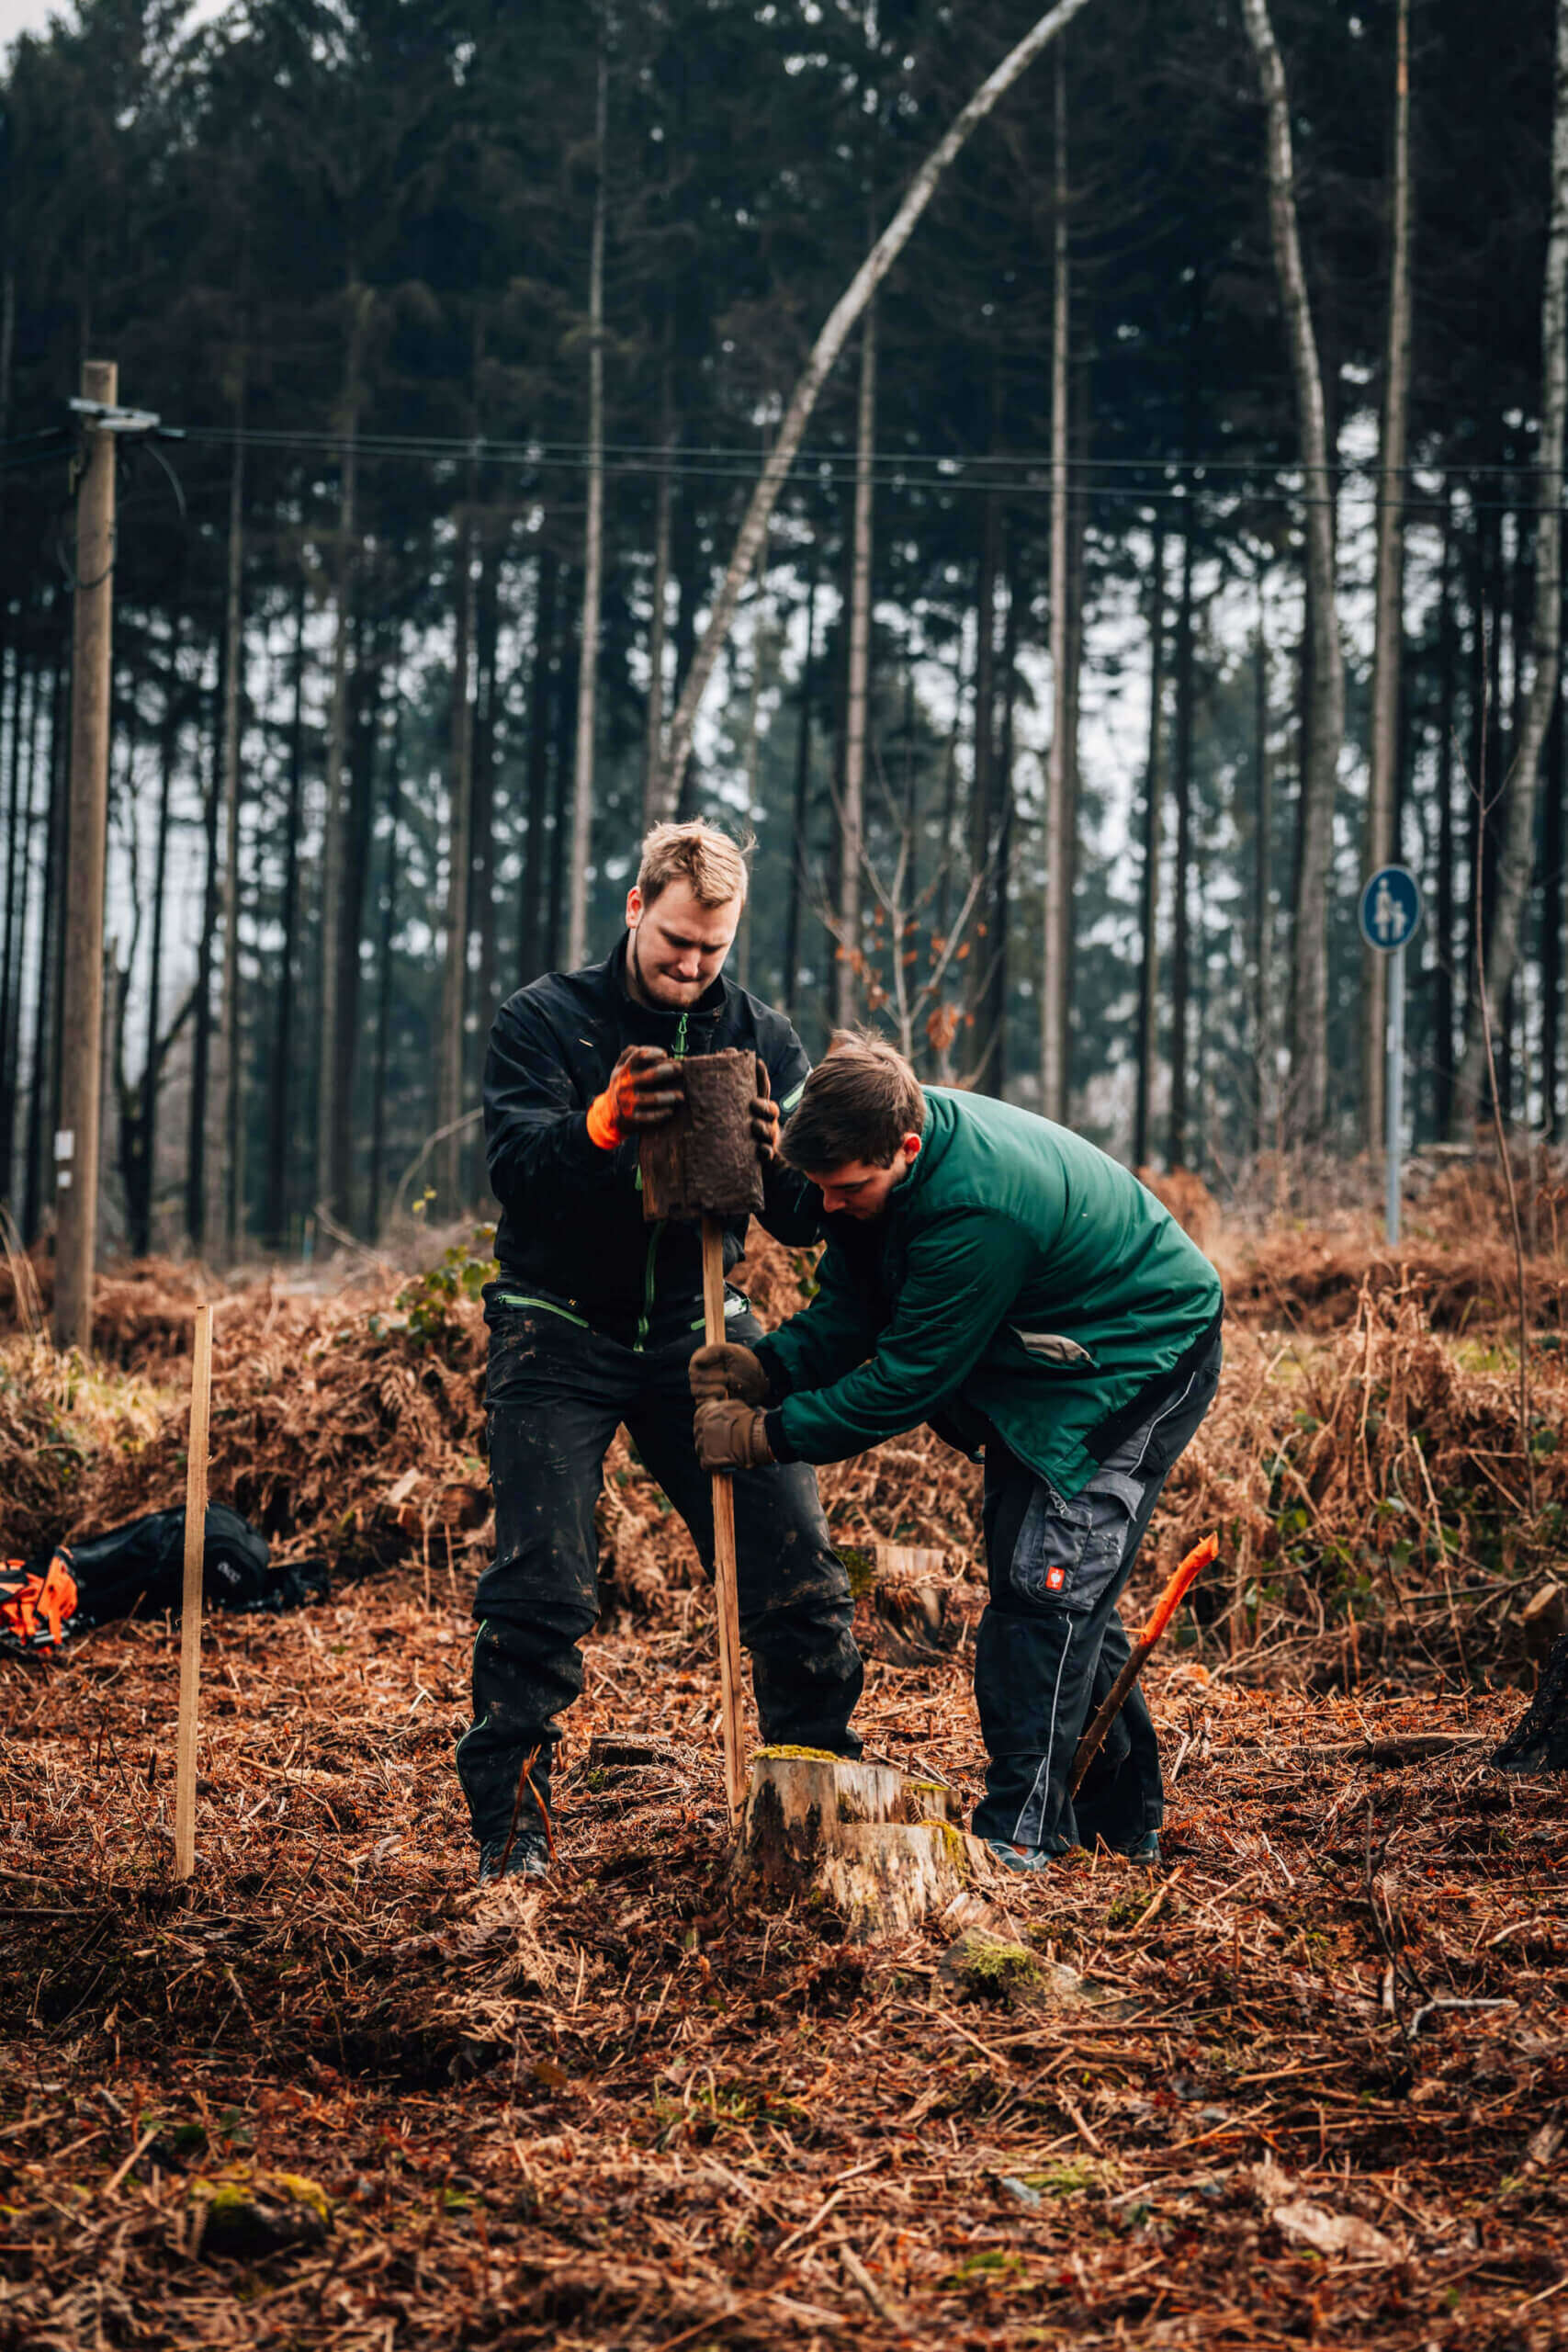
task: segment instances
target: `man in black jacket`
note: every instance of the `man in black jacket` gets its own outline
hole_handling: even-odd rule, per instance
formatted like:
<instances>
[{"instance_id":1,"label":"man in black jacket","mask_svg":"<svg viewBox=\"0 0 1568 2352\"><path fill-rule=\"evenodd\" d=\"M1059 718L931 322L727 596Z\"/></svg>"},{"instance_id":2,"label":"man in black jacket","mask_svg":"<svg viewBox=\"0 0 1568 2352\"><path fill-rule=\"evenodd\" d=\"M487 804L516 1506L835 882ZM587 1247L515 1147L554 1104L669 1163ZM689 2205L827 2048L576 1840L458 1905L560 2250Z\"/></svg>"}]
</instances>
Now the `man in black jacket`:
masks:
<instances>
[{"instance_id":1,"label":"man in black jacket","mask_svg":"<svg viewBox=\"0 0 1568 2352\"><path fill-rule=\"evenodd\" d=\"M597 1618L595 1508L607 1445L624 1421L642 1460L684 1518L711 1574L711 1480L696 1461L687 1365L704 1336L700 1235L696 1224L644 1222L636 1135L669 1117L681 1099L680 1061L692 1054L750 1048L760 1063L753 1124L764 1166L763 1227L788 1245L818 1240L819 1210L812 1187L775 1157L779 1113L794 1108L810 1065L790 1023L721 977L744 902L747 875L737 845L716 829L698 823L654 827L626 902L626 933L604 964L537 979L502 1005L491 1035L483 1091L488 1166L500 1209L497 1282L487 1288L489 1444L498 1552L477 1589L473 1725L457 1746L457 1767L480 1851L480 1879L545 1871L550 1765L560 1713L583 1688L579 1645ZM831 1549L813 1472L796 1464L735 1482L739 1617L765 1740L859 1755L848 1722L863 1686L846 1574ZM761 1335L743 1296L727 1294L727 1332L743 1343ZM726 1267L741 1257L747 1220L726 1224Z\"/></svg>"}]
</instances>

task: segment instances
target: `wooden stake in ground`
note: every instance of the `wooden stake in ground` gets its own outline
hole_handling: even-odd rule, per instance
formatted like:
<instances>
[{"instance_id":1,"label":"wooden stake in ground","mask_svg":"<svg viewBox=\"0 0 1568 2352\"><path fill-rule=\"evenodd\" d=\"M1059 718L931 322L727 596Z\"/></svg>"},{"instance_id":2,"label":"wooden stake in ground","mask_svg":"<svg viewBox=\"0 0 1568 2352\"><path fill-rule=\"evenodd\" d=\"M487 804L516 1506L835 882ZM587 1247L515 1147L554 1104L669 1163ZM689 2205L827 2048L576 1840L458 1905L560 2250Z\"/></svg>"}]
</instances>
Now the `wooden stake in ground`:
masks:
<instances>
[{"instance_id":1,"label":"wooden stake in ground","mask_svg":"<svg viewBox=\"0 0 1568 2352\"><path fill-rule=\"evenodd\" d=\"M197 1721L208 1476L213 1309L205 1305L196 1311L186 1512L180 1683L176 1756L175 1876L182 1881L190 1877L194 1870Z\"/></svg>"},{"instance_id":2,"label":"wooden stake in ground","mask_svg":"<svg viewBox=\"0 0 1568 2352\"><path fill-rule=\"evenodd\" d=\"M1082 1736L1074 1762L1068 1794L1076 1796L1093 1759L1145 1664L1199 1573L1218 1555L1218 1538L1211 1533L1185 1556L1157 1600L1154 1611L1104 1701Z\"/></svg>"},{"instance_id":3,"label":"wooden stake in ground","mask_svg":"<svg viewBox=\"0 0 1568 2352\"><path fill-rule=\"evenodd\" d=\"M761 1177L750 1125L750 1103L763 1080L753 1054L730 1050L687 1058L682 1065L683 1102L678 1113L663 1125L648 1130L641 1140L640 1161L645 1216L650 1220L701 1217L705 1340L716 1345L725 1341L723 1219L748 1216L763 1205ZM732 1824L739 1823L748 1780L744 1741L733 1488L728 1473L713 1476L714 1570L720 1657L726 1786Z\"/></svg>"},{"instance_id":4,"label":"wooden stake in ground","mask_svg":"<svg viewBox=\"0 0 1568 2352\"><path fill-rule=\"evenodd\" d=\"M718 1623L726 1788L732 1826L738 1824L745 1803L748 1778L741 1698L741 1674L733 1487L728 1475L718 1471L712 1478L715 1559L715 1587ZM723 1343L725 1336L722 1224L716 1217L704 1215L703 1249L705 1337L708 1345Z\"/></svg>"}]
</instances>

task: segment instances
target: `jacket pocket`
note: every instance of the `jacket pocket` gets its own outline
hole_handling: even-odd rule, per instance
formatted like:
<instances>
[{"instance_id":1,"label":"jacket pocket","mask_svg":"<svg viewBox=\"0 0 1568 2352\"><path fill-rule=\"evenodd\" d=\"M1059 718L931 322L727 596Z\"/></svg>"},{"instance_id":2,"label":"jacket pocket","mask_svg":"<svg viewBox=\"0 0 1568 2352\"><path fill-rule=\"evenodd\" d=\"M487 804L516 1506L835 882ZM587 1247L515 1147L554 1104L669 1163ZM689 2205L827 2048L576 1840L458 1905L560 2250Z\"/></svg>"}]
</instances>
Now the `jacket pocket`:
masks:
<instances>
[{"instance_id":1,"label":"jacket pocket","mask_svg":"<svg viewBox=\"0 0 1568 2352\"><path fill-rule=\"evenodd\" d=\"M1130 1536L1143 1501L1140 1481L1119 1473L1101 1472L1076 1497L1065 1499L1043 1481L1038 1482L1023 1520L1011 1565L1010 1581L1021 1598L1038 1606L1056 1606L1087 1615L1123 1580L1130 1562Z\"/></svg>"},{"instance_id":2,"label":"jacket pocket","mask_svg":"<svg viewBox=\"0 0 1568 2352\"><path fill-rule=\"evenodd\" d=\"M1047 1369L1077 1372L1099 1371L1098 1359L1080 1343L1065 1335L1013 1328L1013 1333L1034 1363Z\"/></svg>"}]
</instances>

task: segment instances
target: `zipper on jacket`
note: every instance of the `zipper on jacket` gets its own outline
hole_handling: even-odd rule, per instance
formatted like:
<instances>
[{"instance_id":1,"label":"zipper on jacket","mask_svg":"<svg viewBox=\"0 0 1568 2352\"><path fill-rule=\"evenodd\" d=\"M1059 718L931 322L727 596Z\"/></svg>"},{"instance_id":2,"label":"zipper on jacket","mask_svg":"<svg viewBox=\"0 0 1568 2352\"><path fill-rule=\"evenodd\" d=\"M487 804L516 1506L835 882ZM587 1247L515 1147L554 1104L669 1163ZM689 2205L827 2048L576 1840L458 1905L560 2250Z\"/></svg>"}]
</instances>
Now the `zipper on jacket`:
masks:
<instances>
[{"instance_id":1,"label":"zipper on jacket","mask_svg":"<svg viewBox=\"0 0 1568 2352\"><path fill-rule=\"evenodd\" d=\"M657 1253L665 1221L660 1218L652 1225L645 1262L644 1293L633 1349L634 1353L644 1351L652 1319L655 1296L655 1275ZM680 1013L671 1051L672 1057L678 1059L684 1057L687 1038L687 1013L683 1011ZM640 1161L637 1174L640 1182Z\"/></svg>"}]
</instances>

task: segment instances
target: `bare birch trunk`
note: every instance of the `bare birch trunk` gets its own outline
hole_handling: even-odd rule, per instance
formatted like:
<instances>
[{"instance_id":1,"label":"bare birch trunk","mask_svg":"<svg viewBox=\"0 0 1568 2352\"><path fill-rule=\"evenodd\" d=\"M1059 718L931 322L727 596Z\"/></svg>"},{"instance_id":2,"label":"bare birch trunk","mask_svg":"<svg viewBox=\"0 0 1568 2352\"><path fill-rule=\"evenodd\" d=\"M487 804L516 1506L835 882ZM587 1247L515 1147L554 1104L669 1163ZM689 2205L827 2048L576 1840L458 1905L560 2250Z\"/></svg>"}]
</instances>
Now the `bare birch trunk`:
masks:
<instances>
[{"instance_id":1,"label":"bare birch trunk","mask_svg":"<svg viewBox=\"0 0 1568 2352\"><path fill-rule=\"evenodd\" d=\"M1252 895L1254 982L1252 1035L1255 1073L1252 1149L1260 1152L1272 1119L1274 1078L1271 1012L1273 944L1269 891L1273 822L1271 774L1269 756L1269 645L1267 637L1263 571L1258 572L1254 687L1255 793Z\"/></svg>"},{"instance_id":2,"label":"bare birch trunk","mask_svg":"<svg viewBox=\"0 0 1568 2352\"><path fill-rule=\"evenodd\" d=\"M1183 556L1176 658L1176 741L1174 769L1176 842L1173 897L1169 1107L1168 1160L1172 1170L1187 1166L1190 1150L1190 1116L1191 1062L1191 911L1193 842L1192 809L1195 662L1193 606L1193 567L1196 519L1189 500L1184 518Z\"/></svg>"},{"instance_id":3,"label":"bare birch trunk","mask_svg":"<svg viewBox=\"0 0 1568 2352\"><path fill-rule=\"evenodd\" d=\"M1389 309L1379 471L1371 774L1363 864L1369 876L1396 855L1395 795L1403 635L1404 467L1406 456L1412 330L1409 49L1409 0L1399 0ZM1363 1144L1374 1155L1383 1148L1387 958L1374 950L1363 949Z\"/></svg>"},{"instance_id":4,"label":"bare birch trunk","mask_svg":"<svg viewBox=\"0 0 1568 2352\"><path fill-rule=\"evenodd\" d=\"M602 34L598 58L595 132L596 188L592 237L590 280L590 345L589 458L581 631L578 686L572 818L572 842L567 962L570 968L578 969L587 961L588 882L592 837L595 716L601 613L604 520L604 278L605 237L608 60Z\"/></svg>"},{"instance_id":5,"label":"bare birch trunk","mask_svg":"<svg viewBox=\"0 0 1568 2352\"><path fill-rule=\"evenodd\" d=\"M320 1198L334 1216L342 1216L344 1203L332 1198L334 1128L337 1117L339 933L344 857L344 771L347 744L348 663L356 522L357 431L364 345L374 298L369 288L352 282L343 405L345 445L342 466L336 575L333 674L327 747L321 877L316 1137L313 1203Z\"/></svg>"},{"instance_id":6,"label":"bare birch trunk","mask_svg":"<svg viewBox=\"0 0 1568 2352\"><path fill-rule=\"evenodd\" d=\"M1558 0L1550 224L1541 313L1542 386L1538 485L1531 681L1504 791L1503 826L1485 977L1486 1009L1473 989L1467 1017L1464 1056L1453 1099L1452 1131L1458 1136L1485 1114L1487 1080L1485 1011L1495 1033L1503 1028L1505 1003L1518 967L1521 935L1531 880L1540 756L1557 693L1561 648L1562 519L1565 415L1568 412L1568 0Z\"/></svg>"},{"instance_id":7,"label":"bare birch trunk","mask_svg":"<svg viewBox=\"0 0 1568 2352\"><path fill-rule=\"evenodd\" d=\"M1042 1112L1048 1119L1064 1122L1066 1110L1066 973L1071 911L1070 743L1068 541L1068 343L1070 328L1070 287L1066 211L1067 181L1066 76L1058 53L1055 90L1055 157L1051 446L1050 658L1053 686L1053 727L1048 760L1041 1015Z\"/></svg>"},{"instance_id":8,"label":"bare birch trunk","mask_svg":"<svg viewBox=\"0 0 1568 2352\"><path fill-rule=\"evenodd\" d=\"M240 991L238 933L240 866L240 717L243 700L244 651L243 623L244 443L238 435L244 413L243 355L235 401L236 439L231 458L226 598L221 767L224 840L222 894L223 964L219 1091L220 1107L218 1127L221 1140L219 1230L224 1263L232 1263L238 1252L243 1191L240 1069Z\"/></svg>"},{"instance_id":9,"label":"bare birch trunk","mask_svg":"<svg viewBox=\"0 0 1568 2352\"><path fill-rule=\"evenodd\" d=\"M1151 582L1149 733L1146 757L1141 898L1141 956L1137 1082L1134 1116L1134 1167L1141 1168L1149 1162L1153 1103L1158 1046L1158 927L1160 865L1162 856L1164 650L1166 535L1163 519L1156 523Z\"/></svg>"},{"instance_id":10,"label":"bare birch trunk","mask_svg":"<svg viewBox=\"0 0 1568 2352\"><path fill-rule=\"evenodd\" d=\"M1302 1140L1317 1141L1323 1134L1327 1114L1327 899L1334 801L1344 726L1345 694L1335 594L1335 524L1323 381L1300 243L1289 100L1285 74L1265 0L1241 0L1265 103L1271 232L1282 305L1289 335L1306 490L1305 530L1311 659L1303 778L1293 948L1292 1072L1296 1125Z\"/></svg>"},{"instance_id":11,"label":"bare birch trunk","mask_svg":"<svg viewBox=\"0 0 1568 2352\"><path fill-rule=\"evenodd\" d=\"M760 550L769 516L788 474L821 390L852 329L911 235L948 167L972 133L1034 61L1088 5L1088 0L1056 0L980 85L909 184L893 217L829 316L793 392L777 437L751 498L706 629L683 686L670 733L663 794L672 799L689 760L696 714L734 619L739 597Z\"/></svg>"},{"instance_id":12,"label":"bare birch trunk","mask_svg":"<svg viewBox=\"0 0 1568 2352\"><path fill-rule=\"evenodd\" d=\"M838 958L836 967L835 1017L840 1025L851 1025L858 1015L862 868L864 844L864 785L870 661L871 597L873 565L873 463L874 455L876 349L874 305L867 305L863 331L858 401L847 691L841 801Z\"/></svg>"}]
</instances>

